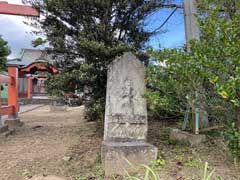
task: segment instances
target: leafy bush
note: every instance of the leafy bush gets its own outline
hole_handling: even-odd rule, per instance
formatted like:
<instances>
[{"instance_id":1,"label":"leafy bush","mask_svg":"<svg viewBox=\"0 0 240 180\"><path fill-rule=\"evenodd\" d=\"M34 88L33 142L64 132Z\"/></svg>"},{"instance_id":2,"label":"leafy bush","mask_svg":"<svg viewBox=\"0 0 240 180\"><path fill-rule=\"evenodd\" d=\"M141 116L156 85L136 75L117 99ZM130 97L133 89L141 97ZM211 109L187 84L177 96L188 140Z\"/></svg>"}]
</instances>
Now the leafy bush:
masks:
<instances>
[{"instance_id":1,"label":"leafy bush","mask_svg":"<svg viewBox=\"0 0 240 180\"><path fill-rule=\"evenodd\" d=\"M169 72L166 68L153 65L151 65L147 68L146 73L148 90L145 94L145 98L146 98L150 106L149 106L152 112L156 113L154 114L161 113L161 109L170 113L183 112L184 107L186 106L182 93L181 88L178 84L180 84L167 72ZM155 58L155 60L159 61L158 57L158 52L154 52L154 51L149 49L148 52L149 55Z\"/></svg>"},{"instance_id":2,"label":"leafy bush","mask_svg":"<svg viewBox=\"0 0 240 180\"><path fill-rule=\"evenodd\" d=\"M186 52L184 47L176 49L162 49L155 51L149 48L148 53L155 61L154 65L150 66L147 71L148 90L145 96L151 106L155 107L155 112L163 110L170 112L183 113L189 107L196 107L201 106L208 111L211 120L224 121L239 120L238 126L240 130L240 117L235 116L240 113L240 60L239 46L240 42L240 33L239 29L240 21L240 17L237 11L231 13L230 19L228 17L228 12L222 12L223 7L225 9L219 1L211 0L207 1L202 1L203 10L199 17L199 21L201 28L201 37L200 41L191 40L190 44L191 52Z\"/></svg>"},{"instance_id":3,"label":"leafy bush","mask_svg":"<svg viewBox=\"0 0 240 180\"><path fill-rule=\"evenodd\" d=\"M46 85L48 93L53 96L62 96L64 92L74 92L75 88L75 86L72 86L70 83L72 79L70 74L69 73L65 73L63 74L59 74L52 76L51 75L47 81Z\"/></svg>"},{"instance_id":4,"label":"leafy bush","mask_svg":"<svg viewBox=\"0 0 240 180\"><path fill-rule=\"evenodd\" d=\"M236 127L235 123L232 123L229 127L224 133L224 135L228 143L228 147L230 151L234 158L236 158L240 159L240 131L239 133Z\"/></svg>"}]
</instances>

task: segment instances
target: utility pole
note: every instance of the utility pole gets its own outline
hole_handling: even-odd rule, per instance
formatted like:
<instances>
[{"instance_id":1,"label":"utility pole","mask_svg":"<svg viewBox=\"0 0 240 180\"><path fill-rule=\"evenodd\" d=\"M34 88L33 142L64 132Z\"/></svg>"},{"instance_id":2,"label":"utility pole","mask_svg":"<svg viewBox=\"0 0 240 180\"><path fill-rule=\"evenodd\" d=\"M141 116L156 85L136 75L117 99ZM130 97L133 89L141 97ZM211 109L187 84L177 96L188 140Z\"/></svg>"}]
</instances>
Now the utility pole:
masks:
<instances>
[{"instance_id":1,"label":"utility pole","mask_svg":"<svg viewBox=\"0 0 240 180\"><path fill-rule=\"evenodd\" d=\"M197 13L196 0L184 0L184 10L185 28L186 39L187 43L188 51L190 51L189 42L191 40L196 39L194 40L199 40L200 38L200 34L199 25L195 16L196 16Z\"/></svg>"},{"instance_id":2,"label":"utility pole","mask_svg":"<svg viewBox=\"0 0 240 180\"><path fill-rule=\"evenodd\" d=\"M184 0L184 14L185 26L185 30L187 45L187 51L190 52L191 50L190 43L188 43L192 40L200 40L200 32L199 25L196 18L197 12L197 4L196 0ZM203 95L196 92L195 94L195 98L196 100L195 104L192 108L192 109L194 116L194 126L193 130L194 134L198 134L200 126L202 127L208 125L208 114L206 110L206 103L205 103ZM203 87L199 87L202 89L203 89ZM196 104L197 102L197 106Z\"/></svg>"}]
</instances>

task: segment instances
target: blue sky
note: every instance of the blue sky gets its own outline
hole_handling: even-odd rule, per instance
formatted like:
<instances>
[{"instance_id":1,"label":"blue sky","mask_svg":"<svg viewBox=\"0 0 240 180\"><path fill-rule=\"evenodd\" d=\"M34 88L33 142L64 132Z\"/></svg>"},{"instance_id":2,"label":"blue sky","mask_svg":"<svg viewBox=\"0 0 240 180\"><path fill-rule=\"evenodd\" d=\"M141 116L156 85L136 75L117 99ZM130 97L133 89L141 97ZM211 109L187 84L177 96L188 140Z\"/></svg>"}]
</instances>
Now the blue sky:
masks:
<instances>
[{"instance_id":1,"label":"blue sky","mask_svg":"<svg viewBox=\"0 0 240 180\"><path fill-rule=\"evenodd\" d=\"M173 48L182 46L186 43L185 37L184 22L183 9L178 9L165 25L164 25L161 30L165 33L161 33L155 36L153 36L147 44L148 45L153 47L156 49L160 47L163 48ZM147 29L152 30L150 29L155 29L161 25L171 13L174 9L162 9L147 19ZM175 3L178 4L182 4L182 0L175 0L174 4Z\"/></svg>"},{"instance_id":2,"label":"blue sky","mask_svg":"<svg viewBox=\"0 0 240 180\"><path fill-rule=\"evenodd\" d=\"M20 52L21 48L32 48L31 41L37 37L31 33L32 28L22 22L24 21L28 21L26 18L18 16L0 15L0 33L6 41L8 41L10 47L12 51L10 58L17 57ZM147 45L152 46L156 49L160 47L164 48L179 47L185 44L184 22L182 9L179 9L171 18L162 29L165 33L159 34L151 38ZM171 12L174 9L162 9L150 17L146 20L147 25L147 29L154 29L160 25L161 25ZM6 0L10 3L18 4L22 4L20 0ZM175 3L180 4L182 3L182 0L175 0Z\"/></svg>"}]
</instances>

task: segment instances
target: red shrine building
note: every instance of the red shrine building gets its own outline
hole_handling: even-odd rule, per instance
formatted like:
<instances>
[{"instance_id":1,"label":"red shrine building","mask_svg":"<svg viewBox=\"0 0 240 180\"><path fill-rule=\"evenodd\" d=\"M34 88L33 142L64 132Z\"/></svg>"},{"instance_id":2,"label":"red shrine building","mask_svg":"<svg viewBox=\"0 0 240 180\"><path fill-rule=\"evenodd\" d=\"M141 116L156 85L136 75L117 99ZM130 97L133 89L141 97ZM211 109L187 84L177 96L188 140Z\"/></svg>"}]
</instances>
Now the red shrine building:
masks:
<instances>
[{"instance_id":1,"label":"red shrine building","mask_svg":"<svg viewBox=\"0 0 240 180\"><path fill-rule=\"evenodd\" d=\"M46 89L46 80L51 76L58 73L60 71L55 67L53 65L53 60L50 55L48 55L45 51L41 50L31 49L22 49L22 51L19 57L19 58L12 60L7 63L10 65L18 65L19 69L19 74L18 75L19 79L18 86L19 98L26 99L47 99L48 95Z\"/></svg>"}]
</instances>

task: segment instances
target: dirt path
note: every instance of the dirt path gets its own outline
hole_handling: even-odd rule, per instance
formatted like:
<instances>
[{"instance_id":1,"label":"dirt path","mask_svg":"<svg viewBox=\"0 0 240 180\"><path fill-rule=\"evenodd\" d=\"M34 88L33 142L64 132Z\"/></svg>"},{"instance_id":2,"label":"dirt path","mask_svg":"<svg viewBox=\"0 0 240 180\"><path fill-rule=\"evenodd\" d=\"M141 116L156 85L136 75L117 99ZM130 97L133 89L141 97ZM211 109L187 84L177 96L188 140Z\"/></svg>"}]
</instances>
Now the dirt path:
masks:
<instances>
[{"instance_id":1,"label":"dirt path","mask_svg":"<svg viewBox=\"0 0 240 180\"><path fill-rule=\"evenodd\" d=\"M46 106L24 114L20 116L21 120L25 123L25 126L16 130L15 134L8 137L6 139L0 140L0 180L15 180L34 179L33 177L37 175L57 175L65 178L66 179L74 179L73 175L68 170L67 164L73 157L69 156L73 148L81 146L81 142L84 143L84 149L88 148L88 139L86 139L94 133L93 123L84 123L84 118L83 107L71 108L68 112L52 113L48 112L50 107ZM88 152L93 152L87 149ZM96 155L96 152L92 153ZM98 145L96 149L97 152Z\"/></svg>"},{"instance_id":2,"label":"dirt path","mask_svg":"<svg viewBox=\"0 0 240 180\"><path fill-rule=\"evenodd\" d=\"M92 180L104 180L104 174L100 160L100 148L102 140L102 134L103 130L101 125L94 122L87 122L84 118L84 111L83 107L71 108L68 112L52 113L48 112L50 107L46 106L21 115L21 119L26 125L16 130L15 134L10 136L5 139L0 139L0 180ZM160 168L158 172L161 180L197 180L201 179L204 162L209 162L211 168L215 168L216 180L222 180L221 177L225 180L239 180L240 174L239 168L234 167L233 163L227 159L226 151L222 151L222 145L218 139L213 139L195 148L180 145L172 144L167 137L166 131L171 124L161 121L149 121L149 141L158 147L159 153L167 164ZM58 179L55 176L62 177Z\"/></svg>"}]
</instances>

